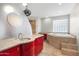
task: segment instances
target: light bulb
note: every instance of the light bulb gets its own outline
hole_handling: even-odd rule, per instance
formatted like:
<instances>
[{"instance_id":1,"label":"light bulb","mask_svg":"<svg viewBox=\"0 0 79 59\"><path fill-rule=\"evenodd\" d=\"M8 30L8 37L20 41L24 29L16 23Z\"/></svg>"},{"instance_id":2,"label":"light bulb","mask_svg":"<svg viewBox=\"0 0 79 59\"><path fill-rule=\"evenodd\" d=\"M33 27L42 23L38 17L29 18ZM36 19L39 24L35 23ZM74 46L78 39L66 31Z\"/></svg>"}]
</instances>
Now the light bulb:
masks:
<instances>
[{"instance_id":1,"label":"light bulb","mask_svg":"<svg viewBox=\"0 0 79 59\"><path fill-rule=\"evenodd\" d=\"M21 5L26 6L27 6L27 3L24 3Z\"/></svg>"},{"instance_id":2,"label":"light bulb","mask_svg":"<svg viewBox=\"0 0 79 59\"><path fill-rule=\"evenodd\" d=\"M62 3L58 3L58 5L62 5Z\"/></svg>"}]
</instances>

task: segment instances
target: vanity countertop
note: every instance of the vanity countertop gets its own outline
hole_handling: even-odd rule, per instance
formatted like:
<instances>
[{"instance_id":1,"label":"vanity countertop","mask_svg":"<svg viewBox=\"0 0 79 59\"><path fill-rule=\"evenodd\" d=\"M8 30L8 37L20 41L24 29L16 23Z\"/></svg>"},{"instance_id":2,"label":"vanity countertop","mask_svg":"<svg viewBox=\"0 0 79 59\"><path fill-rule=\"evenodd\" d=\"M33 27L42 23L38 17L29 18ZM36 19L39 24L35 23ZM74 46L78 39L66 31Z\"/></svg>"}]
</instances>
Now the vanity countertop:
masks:
<instances>
[{"instance_id":1,"label":"vanity countertop","mask_svg":"<svg viewBox=\"0 0 79 59\"><path fill-rule=\"evenodd\" d=\"M10 48L21 44L28 43L33 41L37 38L42 36L44 36L40 34L36 34L31 36L33 37L30 39L25 39L21 40L14 38L12 38L0 40L0 51L2 51ZM25 35L24 37L26 37Z\"/></svg>"}]
</instances>

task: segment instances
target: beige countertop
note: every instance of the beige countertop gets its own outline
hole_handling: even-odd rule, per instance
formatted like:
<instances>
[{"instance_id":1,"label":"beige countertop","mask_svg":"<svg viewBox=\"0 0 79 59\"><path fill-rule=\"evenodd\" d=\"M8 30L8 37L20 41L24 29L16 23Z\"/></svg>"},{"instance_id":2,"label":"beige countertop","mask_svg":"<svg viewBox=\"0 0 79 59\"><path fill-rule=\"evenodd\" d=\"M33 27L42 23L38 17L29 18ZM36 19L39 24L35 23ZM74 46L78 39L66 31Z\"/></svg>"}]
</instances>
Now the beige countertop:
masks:
<instances>
[{"instance_id":1,"label":"beige countertop","mask_svg":"<svg viewBox=\"0 0 79 59\"><path fill-rule=\"evenodd\" d=\"M34 35L33 35L31 39L25 39L21 40L14 38L4 39L0 40L0 51L2 51L10 48L16 46L20 44L28 43L33 41L37 38L42 36L44 36L40 34L36 34ZM26 37L25 35L24 37Z\"/></svg>"}]
</instances>

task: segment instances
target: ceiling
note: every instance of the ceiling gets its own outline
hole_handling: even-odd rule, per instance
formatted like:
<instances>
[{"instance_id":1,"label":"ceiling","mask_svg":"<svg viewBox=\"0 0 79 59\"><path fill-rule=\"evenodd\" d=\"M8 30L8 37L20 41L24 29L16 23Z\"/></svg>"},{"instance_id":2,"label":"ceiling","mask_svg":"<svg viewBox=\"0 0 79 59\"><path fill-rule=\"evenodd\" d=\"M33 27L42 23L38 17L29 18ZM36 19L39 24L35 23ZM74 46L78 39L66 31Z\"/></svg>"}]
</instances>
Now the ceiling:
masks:
<instances>
[{"instance_id":1,"label":"ceiling","mask_svg":"<svg viewBox=\"0 0 79 59\"><path fill-rule=\"evenodd\" d=\"M57 3L30 3L29 2L28 7L31 11L32 12L31 16L40 17L44 17L57 16L70 14L73 9L75 5L75 3L63 3L60 5Z\"/></svg>"}]
</instances>

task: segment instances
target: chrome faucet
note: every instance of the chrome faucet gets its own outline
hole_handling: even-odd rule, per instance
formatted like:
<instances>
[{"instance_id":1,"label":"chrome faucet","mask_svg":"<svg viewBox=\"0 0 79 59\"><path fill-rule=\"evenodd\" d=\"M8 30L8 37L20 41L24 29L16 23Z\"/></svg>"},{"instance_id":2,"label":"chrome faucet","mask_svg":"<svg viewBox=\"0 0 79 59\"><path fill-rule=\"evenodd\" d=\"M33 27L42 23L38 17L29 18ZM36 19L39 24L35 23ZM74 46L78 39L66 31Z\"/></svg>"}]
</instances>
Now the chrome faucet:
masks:
<instances>
[{"instance_id":1,"label":"chrome faucet","mask_svg":"<svg viewBox=\"0 0 79 59\"><path fill-rule=\"evenodd\" d=\"M23 34L21 33L18 34L18 39L22 40L23 38Z\"/></svg>"},{"instance_id":2,"label":"chrome faucet","mask_svg":"<svg viewBox=\"0 0 79 59\"><path fill-rule=\"evenodd\" d=\"M21 40L26 39L30 40L30 38L24 38L22 33L19 33L18 35L18 39Z\"/></svg>"}]
</instances>

